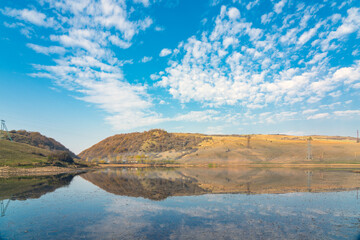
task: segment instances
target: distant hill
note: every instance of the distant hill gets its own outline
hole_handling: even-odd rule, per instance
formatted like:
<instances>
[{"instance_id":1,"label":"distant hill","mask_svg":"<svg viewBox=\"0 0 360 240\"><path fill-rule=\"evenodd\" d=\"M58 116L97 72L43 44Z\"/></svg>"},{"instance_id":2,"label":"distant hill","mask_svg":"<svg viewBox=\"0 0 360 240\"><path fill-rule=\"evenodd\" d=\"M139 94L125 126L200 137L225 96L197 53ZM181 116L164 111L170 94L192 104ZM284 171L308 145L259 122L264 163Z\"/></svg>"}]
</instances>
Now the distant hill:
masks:
<instances>
[{"instance_id":1,"label":"distant hill","mask_svg":"<svg viewBox=\"0 0 360 240\"><path fill-rule=\"evenodd\" d=\"M169 133L163 130L155 129L149 131L115 135L105 139L79 154L81 158L88 161L118 163L129 162L133 163L137 162L144 163L165 161L166 162L194 165L204 165L213 164L217 165L228 164L278 163L360 163L360 144L356 143L356 139L351 137L329 136L312 136L311 146L312 160L306 160L308 148L307 142L308 136L294 136L277 134L271 135L263 135L259 134L253 135L248 140L248 135L210 135L183 133Z\"/></svg>"},{"instance_id":2,"label":"distant hill","mask_svg":"<svg viewBox=\"0 0 360 240\"><path fill-rule=\"evenodd\" d=\"M76 155L63 145L57 141L52 138L47 137L43 135L38 132L30 132L23 130L13 130L9 132L12 139L16 142L21 143L25 143L29 145L53 151L57 150L58 151L64 151L69 152L72 157L77 157Z\"/></svg>"}]
</instances>

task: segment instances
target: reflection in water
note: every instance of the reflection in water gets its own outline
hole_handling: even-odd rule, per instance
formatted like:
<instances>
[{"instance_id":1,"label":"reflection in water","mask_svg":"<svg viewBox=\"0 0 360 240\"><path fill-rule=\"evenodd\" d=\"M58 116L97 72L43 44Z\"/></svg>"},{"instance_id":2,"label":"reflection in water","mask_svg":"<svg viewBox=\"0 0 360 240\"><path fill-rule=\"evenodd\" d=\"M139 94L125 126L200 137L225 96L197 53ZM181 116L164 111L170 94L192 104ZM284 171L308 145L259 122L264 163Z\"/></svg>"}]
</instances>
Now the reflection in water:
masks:
<instances>
[{"instance_id":1,"label":"reflection in water","mask_svg":"<svg viewBox=\"0 0 360 240\"><path fill-rule=\"evenodd\" d=\"M3 217L5 216L5 214L10 202L10 199L9 199L6 201L7 200L3 201L5 200L0 200L0 208L1 212L0 216Z\"/></svg>"},{"instance_id":2,"label":"reflection in water","mask_svg":"<svg viewBox=\"0 0 360 240\"><path fill-rule=\"evenodd\" d=\"M5 217L6 210L9 208L10 201L19 200L24 200L36 198L39 198L43 195L54 191L58 188L69 185L73 178L76 174L60 174L53 176L36 176L16 177L0 179L0 216Z\"/></svg>"},{"instance_id":3,"label":"reflection in water","mask_svg":"<svg viewBox=\"0 0 360 240\"><path fill-rule=\"evenodd\" d=\"M20 198L13 200L4 217L0 218L0 239L207 239L356 239L359 234L360 201L357 196L360 185L360 174L349 171L288 169L256 168L226 169L221 168L211 169L196 168L176 169L122 169L118 168L90 172L73 178L67 187L59 187L45 194L40 186L34 178L31 185L42 193L38 198ZM18 192L18 196L31 196L20 192L2 187L3 191L7 189L7 193L0 192L1 197ZM12 178L13 186L16 180Z\"/></svg>"},{"instance_id":4,"label":"reflection in water","mask_svg":"<svg viewBox=\"0 0 360 240\"><path fill-rule=\"evenodd\" d=\"M311 183L312 173L313 175L312 171L309 170L305 171L305 172L307 176L307 182L308 192L311 192Z\"/></svg>"},{"instance_id":5,"label":"reflection in water","mask_svg":"<svg viewBox=\"0 0 360 240\"><path fill-rule=\"evenodd\" d=\"M110 193L126 196L137 197L142 197L154 200L162 200L170 196L179 196L196 195L212 193L238 193L251 194L274 193L307 192L320 192L337 191L356 190L360 181L360 174L347 171L319 170L283 169L265 168L267 169L255 168L227 169L221 168L210 169L196 168L172 169L174 170L162 169L134 169L118 168L116 169L109 169L83 174L81 177Z\"/></svg>"}]
</instances>

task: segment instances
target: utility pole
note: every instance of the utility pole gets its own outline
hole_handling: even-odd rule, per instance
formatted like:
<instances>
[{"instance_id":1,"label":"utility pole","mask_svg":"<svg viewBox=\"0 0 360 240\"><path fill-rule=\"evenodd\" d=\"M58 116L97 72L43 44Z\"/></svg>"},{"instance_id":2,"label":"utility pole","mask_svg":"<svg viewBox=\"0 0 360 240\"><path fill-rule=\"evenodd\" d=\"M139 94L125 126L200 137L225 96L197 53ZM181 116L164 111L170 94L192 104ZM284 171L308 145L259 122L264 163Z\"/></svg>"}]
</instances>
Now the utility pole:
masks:
<instances>
[{"instance_id":1,"label":"utility pole","mask_svg":"<svg viewBox=\"0 0 360 240\"><path fill-rule=\"evenodd\" d=\"M13 141L9 133L5 123L5 120L1 120L0 133L0 139L8 137L10 141Z\"/></svg>"},{"instance_id":2,"label":"utility pole","mask_svg":"<svg viewBox=\"0 0 360 240\"><path fill-rule=\"evenodd\" d=\"M359 134L359 130L357 130L357 143L360 143Z\"/></svg>"},{"instance_id":3,"label":"utility pole","mask_svg":"<svg viewBox=\"0 0 360 240\"><path fill-rule=\"evenodd\" d=\"M307 160L311 160L313 159L312 152L312 147L311 143L312 139L310 136L307 140L308 145L307 146Z\"/></svg>"}]
</instances>

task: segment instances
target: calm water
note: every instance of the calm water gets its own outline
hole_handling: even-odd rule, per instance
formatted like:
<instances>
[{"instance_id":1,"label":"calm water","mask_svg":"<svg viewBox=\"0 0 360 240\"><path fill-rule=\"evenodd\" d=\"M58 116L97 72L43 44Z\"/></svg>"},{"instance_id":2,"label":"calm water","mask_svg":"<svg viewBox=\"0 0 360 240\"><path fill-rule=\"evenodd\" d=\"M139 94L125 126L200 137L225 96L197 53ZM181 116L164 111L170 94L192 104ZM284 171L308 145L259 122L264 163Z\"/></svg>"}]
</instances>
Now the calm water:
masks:
<instances>
[{"instance_id":1,"label":"calm water","mask_svg":"<svg viewBox=\"0 0 360 240\"><path fill-rule=\"evenodd\" d=\"M62 175L55 177L22 178L0 179L0 193L2 216L0 220L0 239L183 239L359 239L360 229L360 200L358 194L360 183L360 174L347 170L263 169L256 168L226 169L209 169L193 168L191 169L108 169L76 176Z\"/></svg>"}]
</instances>

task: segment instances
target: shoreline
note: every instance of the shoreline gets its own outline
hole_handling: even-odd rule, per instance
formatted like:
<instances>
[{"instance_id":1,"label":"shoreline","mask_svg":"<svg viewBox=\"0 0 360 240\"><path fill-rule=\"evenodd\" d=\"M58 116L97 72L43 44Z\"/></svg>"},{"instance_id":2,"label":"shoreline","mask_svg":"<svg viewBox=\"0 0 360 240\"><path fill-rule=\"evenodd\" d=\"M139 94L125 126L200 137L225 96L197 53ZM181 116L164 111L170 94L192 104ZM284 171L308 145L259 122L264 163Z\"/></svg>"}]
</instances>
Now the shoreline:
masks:
<instances>
[{"instance_id":1,"label":"shoreline","mask_svg":"<svg viewBox=\"0 0 360 240\"><path fill-rule=\"evenodd\" d=\"M331 164L303 163L295 164L285 163L241 164L227 164L206 163L202 164L100 164L96 166L92 167L84 168L68 168L52 166L32 168L3 167L0 167L0 178L4 178L26 176L38 176L55 175L65 173L78 173L97 170L101 169L112 168L180 168L222 168L235 167L242 168L240 167L249 168L317 168L340 169L353 169L357 172L360 172L360 164L353 164L337 163Z\"/></svg>"},{"instance_id":2,"label":"shoreline","mask_svg":"<svg viewBox=\"0 0 360 240\"><path fill-rule=\"evenodd\" d=\"M5 167L0 167L0 178L20 177L21 176L45 176L56 175L66 173L78 173L85 172L93 169L89 168L68 168L52 166L47 166L45 167L27 168Z\"/></svg>"},{"instance_id":3,"label":"shoreline","mask_svg":"<svg viewBox=\"0 0 360 240\"><path fill-rule=\"evenodd\" d=\"M360 169L360 163L358 164L350 163L352 164L342 163L334 163L330 164L318 163L258 163L236 164L218 164L214 163L194 164L117 164L112 163L108 164L98 164L97 169L109 168L114 167L136 167L140 168L155 167L175 167L177 168L182 167L186 168L187 167L202 167L211 168L234 167L258 167L265 168L263 167L286 168L349 168ZM211 164L211 166L208 165Z\"/></svg>"}]
</instances>

